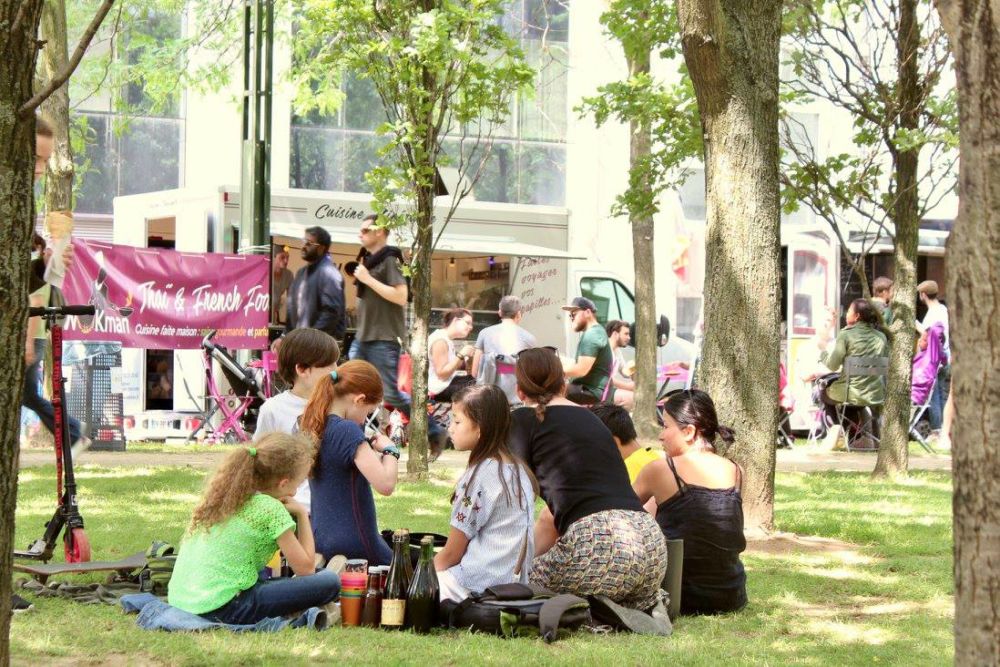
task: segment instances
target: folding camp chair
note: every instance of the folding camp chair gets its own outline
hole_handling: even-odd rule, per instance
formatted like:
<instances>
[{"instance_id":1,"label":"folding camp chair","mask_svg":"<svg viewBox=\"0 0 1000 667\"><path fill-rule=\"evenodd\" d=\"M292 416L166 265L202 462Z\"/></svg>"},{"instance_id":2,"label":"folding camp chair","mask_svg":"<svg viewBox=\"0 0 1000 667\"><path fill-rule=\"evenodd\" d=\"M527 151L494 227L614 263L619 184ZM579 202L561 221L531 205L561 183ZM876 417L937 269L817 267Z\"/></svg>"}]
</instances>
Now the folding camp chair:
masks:
<instances>
[{"instance_id":1,"label":"folding camp chair","mask_svg":"<svg viewBox=\"0 0 1000 667\"><path fill-rule=\"evenodd\" d=\"M869 428L870 432L865 434L866 416L868 425L873 426L878 417L874 408L880 408L882 404L863 404L852 401L852 378L865 377L880 377L884 387L887 378L888 370L888 357L871 357L849 356L844 359L843 370L847 394L844 402L836 405L837 422L844 430L846 447L849 452L855 449L854 445L863 437L867 435L871 437L875 444L874 449L878 449L880 438L874 434L874 428ZM851 408L861 409L861 418L856 422L849 418L848 413Z\"/></svg>"},{"instance_id":2,"label":"folding camp chair","mask_svg":"<svg viewBox=\"0 0 1000 667\"><path fill-rule=\"evenodd\" d=\"M936 378L926 393L926 397L920 405L915 403L911 405L911 415L908 430L910 436L915 440L929 453L936 453L918 427L919 422L928 409L932 399L936 382Z\"/></svg>"}]
</instances>

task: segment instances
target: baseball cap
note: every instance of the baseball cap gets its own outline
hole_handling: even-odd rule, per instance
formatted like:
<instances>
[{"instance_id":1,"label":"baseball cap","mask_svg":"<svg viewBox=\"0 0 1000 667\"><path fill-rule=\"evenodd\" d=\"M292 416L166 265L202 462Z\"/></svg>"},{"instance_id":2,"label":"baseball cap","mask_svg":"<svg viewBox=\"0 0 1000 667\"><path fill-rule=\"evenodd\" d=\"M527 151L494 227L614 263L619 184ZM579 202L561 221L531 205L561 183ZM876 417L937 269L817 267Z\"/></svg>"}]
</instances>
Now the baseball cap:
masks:
<instances>
[{"instance_id":1,"label":"baseball cap","mask_svg":"<svg viewBox=\"0 0 1000 667\"><path fill-rule=\"evenodd\" d=\"M568 311L581 310L589 310L596 313L596 306L593 301L587 298L580 296L574 298L569 305L562 306L562 310Z\"/></svg>"}]
</instances>

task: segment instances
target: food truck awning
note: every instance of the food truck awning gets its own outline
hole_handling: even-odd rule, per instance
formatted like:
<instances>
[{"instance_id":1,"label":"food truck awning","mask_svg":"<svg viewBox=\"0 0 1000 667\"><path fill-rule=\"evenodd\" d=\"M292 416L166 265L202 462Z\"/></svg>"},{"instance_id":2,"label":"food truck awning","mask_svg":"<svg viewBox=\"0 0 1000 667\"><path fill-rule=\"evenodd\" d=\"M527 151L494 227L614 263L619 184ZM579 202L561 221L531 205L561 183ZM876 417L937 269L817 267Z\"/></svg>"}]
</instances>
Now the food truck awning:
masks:
<instances>
[{"instance_id":1,"label":"food truck awning","mask_svg":"<svg viewBox=\"0 0 1000 667\"><path fill-rule=\"evenodd\" d=\"M534 244L520 242L510 237L479 235L462 235L445 233L437 244L435 251L453 253L459 255L502 256L531 257L563 259L585 259L585 257L562 250ZM301 223L271 222L270 229L272 235L301 238L306 227ZM354 245L359 245L357 229L344 229L328 227L332 242ZM409 238L396 236L394 244L408 245Z\"/></svg>"}]
</instances>

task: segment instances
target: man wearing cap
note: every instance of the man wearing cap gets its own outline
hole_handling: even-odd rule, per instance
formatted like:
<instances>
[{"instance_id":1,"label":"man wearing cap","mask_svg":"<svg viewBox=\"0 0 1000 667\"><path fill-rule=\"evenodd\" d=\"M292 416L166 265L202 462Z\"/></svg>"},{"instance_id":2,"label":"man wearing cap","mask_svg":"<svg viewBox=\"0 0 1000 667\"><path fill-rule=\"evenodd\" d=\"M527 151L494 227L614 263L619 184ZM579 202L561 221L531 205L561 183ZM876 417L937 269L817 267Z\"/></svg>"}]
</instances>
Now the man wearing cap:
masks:
<instances>
[{"instance_id":1,"label":"man wearing cap","mask_svg":"<svg viewBox=\"0 0 1000 667\"><path fill-rule=\"evenodd\" d=\"M936 324L940 324L944 335L943 348L945 362L939 369L931 401L928 407L928 416L931 428L938 431L942 425L944 407L950 388L950 342L949 319L947 307L938 300L938 284L932 280L925 280L917 286L918 295L920 300L926 307L927 311L919 327L921 331L926 331Z\"/></svg>"},{"instance_id":2,"label":"man wearing cap","mask_svg":"<svg viewBox=\"0 0 1000 667\"><path fill-rule=\"evenodd\" d=\"M572 401L583 404L594 404L605 398L605 390L609 381L613 360L613 356L607 333L596 319L596 307L592 300L582 297L577 297L561 309L568 312L574 331L581 333L574 363L564 359L563 365L565 374L570 381L566 397ZM609 401L613 395L613 390L606 393Z\"/></svg>"}]
</instances>

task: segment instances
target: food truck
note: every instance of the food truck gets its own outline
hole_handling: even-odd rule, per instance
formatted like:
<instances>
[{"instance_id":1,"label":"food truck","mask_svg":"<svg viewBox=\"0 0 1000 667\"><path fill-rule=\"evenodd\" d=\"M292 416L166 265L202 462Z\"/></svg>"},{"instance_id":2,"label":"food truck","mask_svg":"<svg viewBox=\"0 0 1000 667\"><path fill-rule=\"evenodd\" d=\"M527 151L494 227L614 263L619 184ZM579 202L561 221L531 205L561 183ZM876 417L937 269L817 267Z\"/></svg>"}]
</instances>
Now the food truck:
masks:
<instances>
[{"instance_id":1,"label":"food truck","mask_svg":"<svg viewBox=\"0 0 1000 667\"><path fill-rule=\"evenodd\" d=\"M498 321L498 300L507 293L519 296L524 306L522 325L536 336L539 345L552 345L568 356L574 355L578 337L561 307L580 294L596 303L600 322L616 319L633 322L636 313L631 265L631 241L627 221L612 223L620 230L588 229L584 223L573 220L567 208L482 202L469 199L462 202L441 235L433 254L431 328L437 327L444 309L466 307L474 313L474 333ZM186 189L119 197L114 202L114 243L136 246L169 247L179 251L232 253L239 250L240 193L237 187L223 186L205 192ZM127 424L137 424L130 437L160 437L165 429L178 436L187 429L183 414L201 411L205 382L200 350L163 351L128 349L123 351L124 406ZM319 225L331 233L331 259L341 267L356 259L360 247L358 233L363 218L371 212L370 196L352 193L274 189L271 194L270 253L287 248L292 273L305 264L300 256L305 228ZM669 319L675 316L673 273L665 266L656 285L657 311ZM675 361L694 363L695 346L674 335L665 346L658 348L659 364ZM353 328L356 305L354 281L344 276L348 330ZM595 258L592 252L599 235L612 233L621 247ZM410 237L406 230L392 231L390 243L407 249ZM437 220L442 220L451 198L445 196L438 199ZM173 391L169 405L160 398L166 385ZM629 259L627 267L612 259L624 251Z\"/></svg>"}]
</instances>

